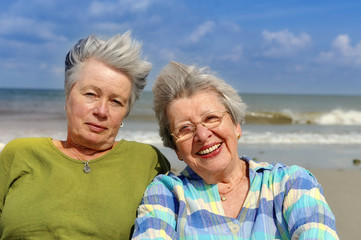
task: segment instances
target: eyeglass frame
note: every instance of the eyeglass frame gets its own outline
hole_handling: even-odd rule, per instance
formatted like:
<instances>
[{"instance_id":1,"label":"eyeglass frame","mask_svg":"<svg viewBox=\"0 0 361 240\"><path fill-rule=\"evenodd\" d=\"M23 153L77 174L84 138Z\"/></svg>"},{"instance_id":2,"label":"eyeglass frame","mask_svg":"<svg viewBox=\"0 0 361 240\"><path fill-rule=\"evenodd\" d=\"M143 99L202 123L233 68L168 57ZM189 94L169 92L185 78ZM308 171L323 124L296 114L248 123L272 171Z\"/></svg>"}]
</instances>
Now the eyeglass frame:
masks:
<instances>
[{"instance_id":1,"label":"eyeglass frame","mask_svg":"<svg viewBox=\"0 0 361 240\"><path fill-rule=\"evenodd\" d=\"M176 138L176 143L180 141L185 141L193 137L194 137L195 134L197 129L197 125L200 124L204 127L208 129L212 129L219 126L222 122L225 115L226 114L228 113L229 115L229 111L227 110L220 111L214 110L216 111L211 111L203 115L201 119L202 119L202 120L196 123L189 122L194 126L194 131L192 131L192 135L184 139L182 138L184 137L177 137L175 133L170 131L170 127L169 130L172 136ZM209 128L203 123L203 119L207 116L212 113L215 113L213 112L218 112L222 113L222 117L220 119L219 124L213 127Z\"/></svg>"}]
</instances>

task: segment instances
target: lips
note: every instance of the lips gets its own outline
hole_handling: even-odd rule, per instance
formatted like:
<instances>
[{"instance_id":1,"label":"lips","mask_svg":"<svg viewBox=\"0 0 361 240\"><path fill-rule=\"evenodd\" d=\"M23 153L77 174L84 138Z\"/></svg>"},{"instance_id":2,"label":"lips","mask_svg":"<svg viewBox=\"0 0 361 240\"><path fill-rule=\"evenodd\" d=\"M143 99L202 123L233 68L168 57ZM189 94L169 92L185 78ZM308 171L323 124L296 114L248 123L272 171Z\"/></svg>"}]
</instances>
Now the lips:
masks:
<instances>
[{"instance_id":1,"label":"lips","mask_svg":"<svg viewBox=\"0 0 361 240\"><path fill-rule=\"evenodd\" d=\"M216 144L206 149L200 150L202 151L197 152L197 155L205 155L211 153L217 149L221 146L221 143L217 143L219 144Z\"/></svg>"},{"instance_id":2,"label":"lips","mask_svg":"<svg viewBox=\"0 0 361 240\"><path fill-rule=\"evenodd\" d=\"M101 125L100 125L93 123L86 123L91 131L96 132L102 132L106 130L107 130L107 128Z\"/></svg>"}]
</instances>

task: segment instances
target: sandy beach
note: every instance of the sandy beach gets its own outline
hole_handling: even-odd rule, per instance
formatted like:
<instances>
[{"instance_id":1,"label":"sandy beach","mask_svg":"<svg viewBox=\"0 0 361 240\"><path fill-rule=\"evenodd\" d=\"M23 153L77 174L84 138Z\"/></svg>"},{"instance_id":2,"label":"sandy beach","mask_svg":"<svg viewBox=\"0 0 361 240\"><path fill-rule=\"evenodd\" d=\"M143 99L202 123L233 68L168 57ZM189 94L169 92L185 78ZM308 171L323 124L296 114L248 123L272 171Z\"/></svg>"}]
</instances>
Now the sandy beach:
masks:
<instances>
[{"instance_id":1,"label":"sandy beach","mask_svg":"<svg viewBox=\"0 0 361 240\"><path fill-rule=\"evenodd\" d=\"M342 170L320 169L309 169L321 184L324 190L324 194L328 203L330 206L336 218L336 225L338 233L340 239L361 239L361 189L360 185L361 181L361 167L356 170Z\"/></svg>"}]
</instances>

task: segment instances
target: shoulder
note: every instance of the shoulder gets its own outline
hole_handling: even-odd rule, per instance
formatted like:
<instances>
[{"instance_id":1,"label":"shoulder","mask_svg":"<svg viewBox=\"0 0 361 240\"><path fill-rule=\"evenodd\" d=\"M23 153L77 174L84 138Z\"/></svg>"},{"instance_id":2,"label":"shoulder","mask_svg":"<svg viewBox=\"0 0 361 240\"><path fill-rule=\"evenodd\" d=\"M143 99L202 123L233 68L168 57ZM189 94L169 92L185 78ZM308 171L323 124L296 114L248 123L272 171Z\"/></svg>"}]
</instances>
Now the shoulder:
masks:
<instances>
[{"instance_id":1,"label":"shoulder","mask_svg":"<svg viewBox=\"0 0 361 240\"><path fill-rule=\"evenodd\" d=\"M148 144L131 141L121 140L117 145L117 151L124 157L128 159L136 159L137 163L145 162L152 165L156 165L155 167L159 173L164 173L170 170L170 165L167 159L160 151L157 147Z\"/></svg>"},{"instance_id":2,"label":"shoulder","mask_svg":"<svg viewBox=\"0 0 361 240\"><path fill-rule=\"evenodd\" d=\"M2 152L6 152L4 153L15 151L31 149L34 147L39 146L39 144L42 144L50 140L50 138L18 138L13 140L12 140L8 143L5 146Z\"/></svg>"},{"instance_id":3,"label":"shoulder","mask_svg":"<svg viewBox=\"0 0 361 240\"><path fill-rule=\"evenodd\" d=\"M250 173L257 177L261 177L264 181L268 181L268 183L279 183L287 188L298 188L307 189L315 187L319 187L319 184L316 179L311 172L300 166L296 165L288 166L281 163L272 163L272 164L264 162L257 162L251 159L247 159L248 164L249 162Z\"/></svg>"},{"instance_id":4,"label":"shoulder","mask_svg":"<svg viewBox=\"0 0 361 240\"><path fill-rule=\"evenodd\" d=\"M260 162L254 161L254 160L247 157L242 157L242 160L245 160L249 165L250 171L255 172L257 172L272 175L274 178L275 176L282 177L287 177L294 176L292 177L301 176L312 178L314 178L314 177L309 171L302 167L297 165L294 165L288 166L281 163L274 163Z\"/></svg>"},{"instance_id":5,"label":"shoulder","mask_svg":"<svg viewBox=\"0 0 361 240\"><path fill-rule=\"evenodd\" d=\"M157 175L149 185L146 190L143 197L143 204L158 204L169 207L173 206L173 208L177 198L176 196L180 196L184 195L184 190L182 185L182 181L176 176L170 172L166 174L161 174Z\"/></svg>"},{"instance_id":6,"label":"shoulder","mask_svg":"<svg viewBox=\"0 0 361 240\"><path fill-rule=\"evenodd\" d=\"M149 185L147 189L148 194L149 193L156 194L162 192L173 192L176 188L178 191L183 188L183 184L182 179L171 172L169 172L165 174L161 174L157 175Z\"/></svg>"},{"instance_id":7,"label":"shoulder","mask_svg":"<svg viewBox=\"0 0 361 240\"><path fill-rule=\"evenodd\" d=\"M148 190L153 193L156 194L160 192L170 192L166 195L175 195L182 196L187 195L187 193L193 191L199 187L205 184L202 178L191 178L188 176L184 175L184 173L187 173L187 169L191 169L187 166L180 175L176 175L172 172L168 172L165 174L160 174L153 179L152 183L148 186Z\"/></svg>"},{"instance_id":8,"label":"shoulder","mask_svg":"<svg viewBox=\"0 0 361 240\"><path fill-rule=\"evenodd\" d=\"M20 138L12 140L8 143L0 153L0 164L2 168L4 168L9 169L10 167L19 166L24 166L22 165L27 163L26 162L27 157L33 154L35 148L37 148L41 145L48 140L47 138Z\"/></svg>"},{"instance_id":9,"label":"shoulder","mask_svg":"<svg viewBox=\"0 0 361 240\"><path fill-rule=\"evenodd\" d=\"M163 186L168 189L173 189L176 187L174 186L179 186L183 185L183 182L180 176L176 176L173 172L169 172L165 174L160 174L154 178L154 179L150 185L148 186Z\"/></svg>"},{"instance_id":10,"label":"shoulder","mask_svg":"<svg viewBox=\"0 0 361 240\"><path fill-rule=\"evenodd\" d=\"M275 180L277 180L281 181L281 179L285 182L286 182L290 185L296 186L296 184L298 188L305 187L307 187L304 185L313 185L311 186L319 185L316 179L309 171L302 167L297 165L287 166L277 163L272 170L273 175Z\"/></svg>"},{"instance_id":11,"label":"shoulder","mask_svg":"<svg viewBox=\"0 0 361 240\"><path fill-rule=\"evenodd\" d=\"M122 150L126 149L129 150L134 150L136 151L131 154L143 154L144 152L144 150L147 154L151 153L156 154L159 152L160 152L157 148L149 144L143 143L138 142L134 141L121 140L118 144L121 146Z\"/></svg>"}]
</instances>

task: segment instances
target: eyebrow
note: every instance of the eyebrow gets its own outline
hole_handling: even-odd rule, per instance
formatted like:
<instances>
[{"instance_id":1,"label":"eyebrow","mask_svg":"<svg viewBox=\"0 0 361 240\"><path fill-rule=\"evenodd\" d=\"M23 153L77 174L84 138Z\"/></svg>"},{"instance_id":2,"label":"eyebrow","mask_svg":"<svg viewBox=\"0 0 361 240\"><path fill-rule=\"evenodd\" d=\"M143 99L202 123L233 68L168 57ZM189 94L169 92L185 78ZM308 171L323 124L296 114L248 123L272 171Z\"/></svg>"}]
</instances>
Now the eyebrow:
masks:
<instances>
[{"instance_id":1,"label":"eyebrow","mask_svg":"<svg viewBox=\"0 0 361 240\"><path fill-rule=\"evenodd\" d=\"M208 114L214 112L219 112L228 111L226 110L212 110L208 111L202 114L201 116L201 120ZM190 123L194 124L193 123L191 120L187 119L188 120L181 120L174 125L176 125L186 123Z\"/></svg>"},{"instance_id":2,"label":"eyebrow","mask_svg":"<svg viewBox=\"0 0 361 240\"><path fill-rule=\"evenodd\" d=\"M88 89L92 89L96 91L103 92L103 89L98 87L99 86L91 85L88 85L84 86L80 89L83 91ZM112 98L119 98L126 103L129 101L121 95L116 93L111 93L110 96Z\"/></svg>"}]
</instances>

